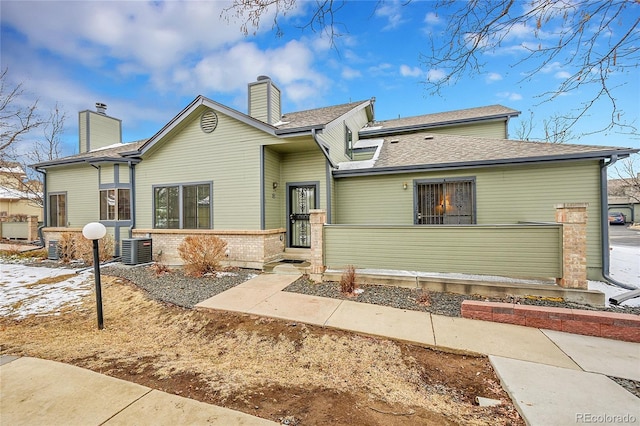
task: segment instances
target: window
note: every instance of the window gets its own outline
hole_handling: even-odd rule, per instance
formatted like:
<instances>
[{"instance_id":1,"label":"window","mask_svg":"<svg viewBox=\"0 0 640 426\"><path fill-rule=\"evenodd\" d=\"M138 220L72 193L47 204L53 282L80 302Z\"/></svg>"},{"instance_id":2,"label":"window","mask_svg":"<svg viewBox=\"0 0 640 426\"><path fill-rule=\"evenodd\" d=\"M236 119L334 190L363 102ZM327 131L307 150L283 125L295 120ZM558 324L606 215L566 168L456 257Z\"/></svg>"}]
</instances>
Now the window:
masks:
<instances>
[{"instance_id":1,"label":"window","mask_svg":"<svg viewBox=\"0 0 640 426\"><path fill-rule=\"evenodd\" d=\"M211 184L195 184L191 185L159 186L154 188L154 227L166 229L211 229Z\"/></svg>"},{"instance_id":2,"label":"window","mask_svg":"<svg viewBox=\"0 0 640 426\"><path fill-rule=\"evenodd\" d=\"M49 195L49 226L54 227L67 227L66 210L66 193L56 193Z\"/></svg>"},{"instance_id":3,"label":"window","mask_svg":"<svg viewBox=\"0 0 640 426\"><path fill-rule=\"evenodd\" d=\"M475 178L454 179L447 179L416 181L415 186L415 197L416 203L415 224L475 224Z\"/></svg>"},{"instance_id":4,"label":"window","mask_svg":"<svg viewBox=\"0 0 640 426\"><path fill-rule=\"evenodd\" d=\"M109 189L100 191L100 220L130 220L130 189Z\"/></svg>"},{"instance_id":5,"label":"window","mask_svg":"<svg viewBox=\"0 0 640 426\"><path fill-rule=\"evenodd\" d=\"M353 159L353 136L352 132L349 128L349 127L345 126L346 131L345 138L345 154L351 159Z\"/></svg>"}]
</instances>

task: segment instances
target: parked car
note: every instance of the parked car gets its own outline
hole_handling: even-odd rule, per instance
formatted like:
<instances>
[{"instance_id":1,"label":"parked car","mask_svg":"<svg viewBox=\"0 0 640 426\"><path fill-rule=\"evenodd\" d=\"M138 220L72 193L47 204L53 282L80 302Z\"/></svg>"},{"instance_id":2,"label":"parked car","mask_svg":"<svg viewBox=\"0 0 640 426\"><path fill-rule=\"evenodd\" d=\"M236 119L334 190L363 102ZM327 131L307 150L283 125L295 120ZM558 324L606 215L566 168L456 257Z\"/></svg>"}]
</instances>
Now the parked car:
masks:
<instances>
[{"instance_id":1,"label":"parked car","mask_svg":"<svg viewBox=\"0 0 640 426\"><path fill-rule=\"evenodd\" d=\"M624 214L620 212L609 212L608 215L609 223L612 224L620 224L624 225L626 221L626 219Z\"/></svg>"}]
</instances>

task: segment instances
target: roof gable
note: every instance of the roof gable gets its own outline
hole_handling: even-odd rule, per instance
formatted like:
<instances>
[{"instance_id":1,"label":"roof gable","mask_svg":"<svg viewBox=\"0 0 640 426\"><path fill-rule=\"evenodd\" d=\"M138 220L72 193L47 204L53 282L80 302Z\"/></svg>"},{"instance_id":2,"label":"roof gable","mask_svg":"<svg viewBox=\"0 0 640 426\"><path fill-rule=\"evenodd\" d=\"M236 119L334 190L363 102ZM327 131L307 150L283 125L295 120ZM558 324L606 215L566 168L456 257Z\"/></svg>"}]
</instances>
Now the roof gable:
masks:
<instances>
[{"instance_id":1,"label":"roof gable","mask_svg":"<svg viewBox=\"0 0 640 426\"><path fill-rule=\"evenodd\" d=\"M334 121L354 110L359 108L363 108L371 105L371 100L366 100L337 105L296 112L287 113L282 116L281 122L275 124L278 130L276 133L281 134L292 130L296 131L314 128L318 129L324 127Z\"/></svg>"}]
</instances>

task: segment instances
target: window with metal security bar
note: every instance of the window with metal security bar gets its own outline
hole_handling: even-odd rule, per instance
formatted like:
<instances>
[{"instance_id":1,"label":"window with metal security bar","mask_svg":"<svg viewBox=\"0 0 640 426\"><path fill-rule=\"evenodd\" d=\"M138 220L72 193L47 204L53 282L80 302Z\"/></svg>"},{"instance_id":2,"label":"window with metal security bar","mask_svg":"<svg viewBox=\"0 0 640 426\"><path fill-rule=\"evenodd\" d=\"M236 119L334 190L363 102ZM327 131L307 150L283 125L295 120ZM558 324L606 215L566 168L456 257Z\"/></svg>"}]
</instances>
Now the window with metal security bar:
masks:
<instances>
[{"instance_id":1,"label":"window with metal security bar","mask_svg":"<svg viewBox=\"0 0 640 426\"><path fill-rule=\"evenodd\" d=\"M475 178L452 178L450 179L426 180L414 181L415 215L414 223L430 225L443 224L476 224L475 209Z\"/></svg>"}]
</instances>

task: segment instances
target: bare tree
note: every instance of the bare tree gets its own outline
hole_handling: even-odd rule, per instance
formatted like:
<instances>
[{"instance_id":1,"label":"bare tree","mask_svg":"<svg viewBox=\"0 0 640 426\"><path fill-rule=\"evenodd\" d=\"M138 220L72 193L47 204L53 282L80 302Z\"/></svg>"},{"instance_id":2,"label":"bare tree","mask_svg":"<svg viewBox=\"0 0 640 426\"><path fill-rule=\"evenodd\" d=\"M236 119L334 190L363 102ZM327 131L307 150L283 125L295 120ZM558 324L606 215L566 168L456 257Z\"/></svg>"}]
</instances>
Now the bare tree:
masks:
<instances>
[{"instance_id":1,"label":"bare tree","mask_svg":"<svg viewBox=\"0 0 640 426\"><path fill-rule=\"evenodd\" d=\"M498 0L494 1L474 0L463 2L452 0L441 0L435 5L435 10L446 10L447 26L443 32L431 37L431 53L421 55L426 67L444 69L444 78L425 82L431 93L436 93L466 75L481 74L484 70L483 54L491 53L510 44L510 37L517 32L527 31L538 42L534 44L522 44L514 46L525 55L510 65L524 67L522 81L529 80L552 67L560 66L572 71L561 74L562 80L557 88L540 94L540 102L550 101L568 92L580 90L591 93L589 99L573 111L571 115L562 116L566 130L570 128L579 120L587 115L596 102L603 100L610 104L610 120L606 127L598 130L603 131L615 128L635 131L634 123L626 122L613 94L615 87L611 87L609 77L614 73L631 72L639 67L640 53L640 16L628 10L639 6L628 0L576 0L571 2L552 0L539 0L523 3L512 0ZM625 27L622 19L627 13L630 24ZM557 123L550 123L552 129Z\"/></svg>"},{"instance_id":2,"label":"bare tree","mask_svg":"<svg viewBox=\"0 0 640 426\"><path fill-rule=\"evenodd\" d=\"M566 93L579 90L590 94L587 100L565 115L548 119L547 127L552 138L566 134L579 120L586 118L594 105L600 101L608 102L610 117L607 124L596 132L614 129L630 133L636 132L635 116L629 122L619 107L614 92L622 88L611 86L610 76L615 73L634 73L640 65L640 18L638 1L625 0L533 0L526 2L511 0L440 0L435 3L416 3L427 6L447 23L444 30L431 34L430 52L420 54L425 68L443 70L443 78L425 80L424 84L430 94L440 93L446 86L454 84L463 76L483 74L485 54L493 54L504 46L519 51L521 55L509 65L523 74L522 81L526 81L553 67L563 67L560 83L557 88L538 94L539 102L549 102ZM278 20L294 10L300 2L296 0L234 0L232 5L223 12L225 17L234 16L242 20L243 29L247 34L250 28L257 30L262 18L273 15L273 27L280 35L282 31ZM336 30L338 15L345 1L316 0L304 4L312 10L302 28L326 31L334 44L334 38L341 33ZM536 43L521 43L513 46L512 36L523 32L532 35ZM371 2L374 13L385 0Z\"/></svg>"},{"instance_id":3,"label":"bare tree","mask_svg":"<svg viewBox=\"0 0 640 426\"><path fill-rule=\"evenodd\" d=\"M631 199L635 202L640 203L640 166L637 165L638 155L634 155L619 162L614 166L617 176L618 175L616 192L610 195L616 195L629 197Z\"/></svg>"},{"instance_id":4,"label":"bare tree","mask_svg":"<svg viewBox=\"0 0 640 426\"><path fill-rule=\"evenodd\" d=\"M515 135L518 140L555 143L558 144L568 142L577 138L571 130L567 118L559 114L555 114L547 118L542 120L542 131L539 135L536 131L536 126L533 111L530 111L529 119L520 121L515 131Z\"/></svg>"},{"instance_id":5,"label":"bare tree","mask_svg":"<svg viewBox=\"0 0 640 426\"><path fill-rule=\"evenodd\" d=\"M24 91L21 83L11 87L8 82L8 69L6 68L0 72L0 160L2 160L5 152L10 146L15 144L25 135L36 128L42 126L45 122L37 115L37 100L24 107L22 100Z\"/></svg>"},{"instance_id":6,"label":"bare tree","mask_svg":"<svg viewBox=\"0 0 640 426\"><path fill-rule=\"evenodd\" d=\"M37 100L23 108L21 97L25 94L21 83L7 90L7 72L6 68L0 75L0 138L0 162L6 177L2 182L3 186L23 195L32 205L43 207L43 185L41 175L29 168L30 164L57 159L61 156L61 136L64 130L64 123L66 119L66 114L57 103L47 118L42 118L39 113ZM37 129L43 130L40 135L34 134Z\"/></svg>"}]
</instances>

